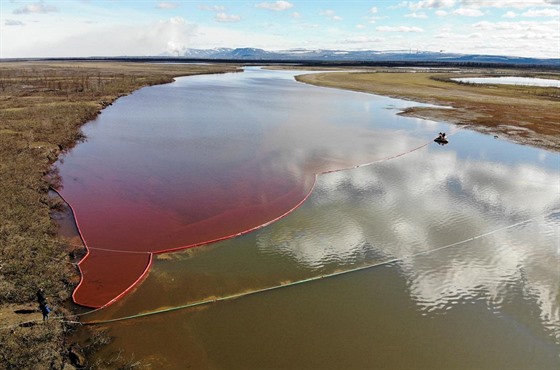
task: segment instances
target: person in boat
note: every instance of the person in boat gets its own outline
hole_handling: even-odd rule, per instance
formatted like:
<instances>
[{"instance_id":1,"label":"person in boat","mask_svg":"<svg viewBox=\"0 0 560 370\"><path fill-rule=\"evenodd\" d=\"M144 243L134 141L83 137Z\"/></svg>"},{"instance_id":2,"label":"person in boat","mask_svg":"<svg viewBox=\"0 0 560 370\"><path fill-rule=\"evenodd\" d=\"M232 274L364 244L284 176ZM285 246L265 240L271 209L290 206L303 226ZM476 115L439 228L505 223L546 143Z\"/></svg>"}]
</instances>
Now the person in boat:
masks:
<instances>
[{"instance_id":1,"label":"person in boat","mask_svg":"<svg viewBox=\"0 0 560 370\"><path fill-rule=\"evenodd\" d=\"M447 141L446 138L446 134L441 132L440 132L436 140L439 141Z\"/></svg>"}]
</instances>

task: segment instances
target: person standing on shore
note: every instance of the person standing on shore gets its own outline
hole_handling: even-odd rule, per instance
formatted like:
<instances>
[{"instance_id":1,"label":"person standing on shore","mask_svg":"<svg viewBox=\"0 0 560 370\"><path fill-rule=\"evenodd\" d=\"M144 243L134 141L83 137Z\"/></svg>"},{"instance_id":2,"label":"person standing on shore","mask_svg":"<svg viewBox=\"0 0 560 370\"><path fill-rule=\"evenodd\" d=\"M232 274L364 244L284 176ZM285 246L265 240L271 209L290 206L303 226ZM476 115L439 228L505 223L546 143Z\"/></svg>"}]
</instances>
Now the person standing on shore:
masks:
<instances>
[{"instance_id":1,"label":"person standing on shore","mask_svg":"<svg viewBox=\"0 0 560 370\"><path fill-rule=\"evenodd\" d=\"M46 301L42 301L44 302L39 305L39 308L43 316L43 321L48 320L49 316L49 314L51 311L51 310L48 306Z\"/></svg>"},{"instance_id":2,"label":"person standing on shore","mask_svg":"<svg viewBox=\"0 0 560 370\"><path fill-rule=\"evenodd\" d=\"M39 304L39 308L43 316L43 321L48 320L49 314L52 310L48 307L47 303L44 290L41 288L37 291L36 295L37 297L37 301Z\"/></svg>"},{"instance_id":3,"label":"person standing on shore","mask_svg":"<svg viewBox=\"0 0 560 370\"><path fill-rule=\"evenodd\" d=\"M36 293L37 299L38 304L41 305L46 303L46 299L44 289L40 288Z\"/></svg>"}]
</instances>

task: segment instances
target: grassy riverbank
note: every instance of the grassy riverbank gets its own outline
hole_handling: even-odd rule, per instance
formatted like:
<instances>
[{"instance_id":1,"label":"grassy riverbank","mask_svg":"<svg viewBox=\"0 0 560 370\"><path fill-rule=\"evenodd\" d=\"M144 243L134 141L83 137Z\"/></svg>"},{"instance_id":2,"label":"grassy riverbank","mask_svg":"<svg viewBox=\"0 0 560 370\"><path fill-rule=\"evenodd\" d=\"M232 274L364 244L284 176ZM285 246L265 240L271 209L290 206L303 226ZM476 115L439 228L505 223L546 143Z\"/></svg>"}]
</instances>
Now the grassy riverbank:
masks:
<instances>
[{"instance_id":1,"label":"grassy riverbank","mask_svg":"<svg viewBox=\"0 0 560 370\"><path fill-rule=\"evenodd\" d=\"M560 89L552 87L543 87L500 85L480 85L459 83L449 80L454 77L512 75L536 76L560 79L560 72L553 72L473 70L452 73L439 71L417 72L402 72L402 70L379 70L368 72L345 72L301 75L297 77L298 81L320 86L339 88L371 93L420 102L453 107L455 109L427 108L414 107L406 110L402 114L438 121L445 121L460 125L467 125L472 129L485 133L499 136L518 143L531 145L554 151L560 151Z\"/></svg>"},{"instance_id":2,"label":"grassy riverbank","mask_svg":"<svg viewBox=\"0 0 560 370\"><path fill-rule=\"evenodd\" d=\"M237 71L237 67L232 65L198 65L92 62L1 62L0 68L0 199L0 301L0 368L62 368L68 365L66 335L72 328L58 320L43 324L35 302L35 292L40 287L45 289L50 304L55 307L54 316L71 314L63 307L79 277L72 260L77 249L57 236L57 227L51 217L52 212L60 207L59 201L48 196L48 188L61 185L55 169L52 165L61 153L71 148L83 138L80 129L83 124L92 119L105 107L116 99L144 86L166 83L179 76ZM39 322L21 326L17 324L38 319Z\"/></svg>"}]
</instances>

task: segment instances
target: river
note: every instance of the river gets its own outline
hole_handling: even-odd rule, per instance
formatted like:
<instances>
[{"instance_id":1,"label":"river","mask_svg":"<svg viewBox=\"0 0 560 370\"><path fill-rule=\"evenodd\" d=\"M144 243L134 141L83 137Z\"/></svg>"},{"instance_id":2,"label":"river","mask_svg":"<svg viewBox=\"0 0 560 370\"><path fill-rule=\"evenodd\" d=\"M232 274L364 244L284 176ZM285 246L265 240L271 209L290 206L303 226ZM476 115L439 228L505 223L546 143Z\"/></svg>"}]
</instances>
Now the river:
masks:
<instances>
[{"instance_id":1,"label":"river","mask_svg":"<svg viewBox=\"0 0 560 370\"><path fill-rule=\"evenodd\" d=\"M77 302L89 307L109 306L83 317L83 321L110 320L277 286L282 288L180 310L101 325L115 340L98 353L99 358L109 358L117 353L156 368L266 369L415 368L439 369L484 368L554 369L560 367L560 258L558 233L560 224L560 155L451 127L445 123L398 116L399 109L421 104L372 95L310 86L294 82L295 72L247 68L244 73L180 78L172 84L145 88L119 100L83 128L87 138L58 163L64 186L61 192L72 206L91 255L80 265L85 278L74 296ZM450 134L448 146L439 146L431 140L442 130ZM222 241L191 247L217 238Z\"/></svg>"}]
</instances>

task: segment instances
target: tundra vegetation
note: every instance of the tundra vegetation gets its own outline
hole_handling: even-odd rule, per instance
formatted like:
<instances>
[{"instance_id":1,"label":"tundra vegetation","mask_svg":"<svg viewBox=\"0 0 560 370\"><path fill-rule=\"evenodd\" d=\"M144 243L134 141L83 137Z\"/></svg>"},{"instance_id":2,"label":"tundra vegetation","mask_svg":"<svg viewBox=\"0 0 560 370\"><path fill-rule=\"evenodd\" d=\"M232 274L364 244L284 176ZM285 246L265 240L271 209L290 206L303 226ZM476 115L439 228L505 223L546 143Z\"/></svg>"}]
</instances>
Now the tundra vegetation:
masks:
<instances>
[{"instance_id":1,"label":"tundra vegetation","mask_svg":"<svg viewBox=\"0 0 560 370\"><path fill-rule=\"evenodd\" d=\"M53 315L72 315L66 307L71 292L79 280L78 270L72 263L83 250L57 235L58 228L50 215L62 207L61 200L49 195L49 187L58 188L61 184L54 164L60 155L84 139L80 127L119 97L145 86L170 82L177 76L239 71L235 65L158 64L147 63L85 62L0 62L0 205L0 341L0 368L16 369L31 368L62 368L70 366L68 337L73 325L54 319L44 323L38 311L35 294L40 286L46 291L48 303L56 308ZM93 340L93 347L101 341ZM91 335L96 339L103 336Z\"/></svg>"}]
</instances>

